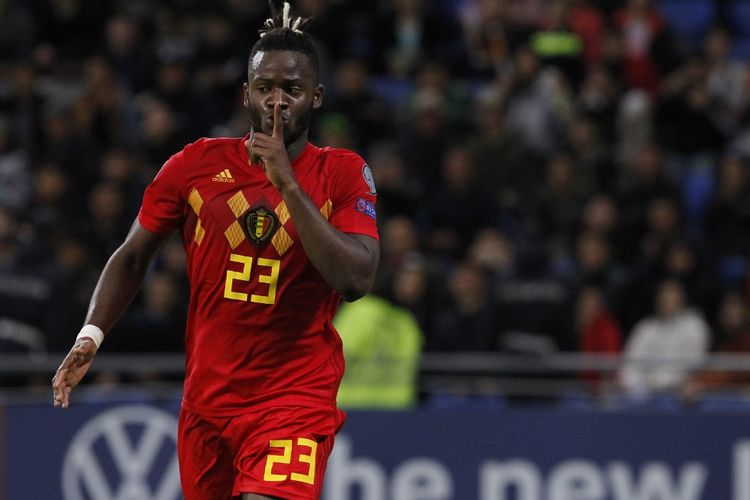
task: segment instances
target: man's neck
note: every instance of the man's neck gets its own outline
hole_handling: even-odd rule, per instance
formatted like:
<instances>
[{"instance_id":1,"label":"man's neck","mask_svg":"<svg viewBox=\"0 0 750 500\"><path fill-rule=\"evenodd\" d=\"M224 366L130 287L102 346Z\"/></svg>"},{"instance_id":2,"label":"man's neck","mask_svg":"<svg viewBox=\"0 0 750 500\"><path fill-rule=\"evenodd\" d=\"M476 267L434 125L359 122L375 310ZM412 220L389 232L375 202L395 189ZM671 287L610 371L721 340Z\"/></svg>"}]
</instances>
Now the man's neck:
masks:
<instances>
[{"instance_id":1,"label":"man's neck","mask_svg":"<svg viewBox=\"0 0 750 500\"><path fill-rule=\"evenodd\" d=\"M308 135L306 130L294 141L286 147L290 162L292 162L298 158L304 151L307 145L308 141Z\"/></svg>"}]
</instances>

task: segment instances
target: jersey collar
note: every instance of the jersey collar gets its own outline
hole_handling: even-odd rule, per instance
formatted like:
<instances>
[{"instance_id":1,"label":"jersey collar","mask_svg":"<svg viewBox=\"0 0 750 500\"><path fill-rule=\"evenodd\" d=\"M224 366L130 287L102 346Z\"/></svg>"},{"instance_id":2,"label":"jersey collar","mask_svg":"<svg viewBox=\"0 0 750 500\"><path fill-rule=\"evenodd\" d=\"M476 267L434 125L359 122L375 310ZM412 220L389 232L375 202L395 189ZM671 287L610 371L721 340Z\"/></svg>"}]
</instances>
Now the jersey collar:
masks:
<instances>
[{"instance_id":1,"label":"jersey collar","mask_svg":"<svg viewBox=\"0 0 750 500\"><path fill-rule=\"evenodd\" d=\"M292 163L292 167L296 170L298 166L304 164L314 152L318 148L308 141L303 151ZM249 154L245 146L245 142L250 138L250 133L249 133L239 141L238 152L244 164L248 165L249 168L253 168L249 162Z\"/></svg>"}]
</instances>

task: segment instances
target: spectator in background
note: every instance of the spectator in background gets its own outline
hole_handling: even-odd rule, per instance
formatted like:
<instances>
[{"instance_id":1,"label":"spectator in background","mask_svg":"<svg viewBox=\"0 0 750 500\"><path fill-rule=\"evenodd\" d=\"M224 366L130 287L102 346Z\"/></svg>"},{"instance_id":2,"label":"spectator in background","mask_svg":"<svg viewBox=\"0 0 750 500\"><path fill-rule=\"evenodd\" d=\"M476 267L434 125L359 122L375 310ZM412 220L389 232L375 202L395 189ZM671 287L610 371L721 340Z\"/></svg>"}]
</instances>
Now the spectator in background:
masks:
<instances>
[{"instance_id":1,"label":"spectator in background","mask_svg":"<svg viewBox=\"0 0 750 500\"><path fill-rule=\"evenodd\" d=\"M170 109L185 135L193 137L205 135L217 119L213 115L213 110L206 99L206 94L195 89L192 83L191 62L187 54L164 54L156 66L155 85L150 95L156 100L163 103ZM233 95L237 95L236 90Z\"/></svg>"},{"instance_id":2,"label":"spectator in background","mask_svg":"<svg viewBox=\"0 0 750 500\"><path fill-rule=\"evenodd\" d=\"M627 86L624 76L624 42L618 30L614 27L612 22L607 22L605 29L602 34L600 50L600 63L602 67L614 81L618 82L623 88Z\"/></svg>"},{"instance_id":3,"label":"spectator in background","mask_svg":"<svg viewBox=\"0 0 750 500\"><path fill-rule=\"evenodd\" d=\"M436 318L434 330L428 338L426 350L452 351L493 351L497 349L497 332L495 327L493 295L490 289L485 271L478 265L470 261L463 261L454 266L448 281L448 302L442 307Z\"/></svg>"},{"instance_id":4,"label":"spectator in background","mask_svg":"<svg viewBox=\"0 0 750 500\"><path fill-rule=\"evenodd\" d=\"M734 59L731 53L733 42L728 28L716 23L706 34L703 41L703 50L707 69L706 82L707 90L717 124L726 135L735 131L740 117L739 113L748 98L745 82L748 71L747 62Z\"/></svg>"},{"instance_id":5,"label":"spectator in background","mask_svg":"<svg viewBox=\"0 0 750 500\"><path fill-rule=\"evenodd\" d=\"M683 286L675 280L667 280L660 284L656 292L654 314L641 320L632 331L625 346L625 361L620 374L620 382L627 393L636 397L644 397L660 392L678 389L684 384L688 377L691 369L700 364L708 352L711 341L711 335L709 327L699 312L689 307Z\"/></svg>"},{"instance_id":6,"label":"spectator in background","mask_svg":"<svg viewBox=\"0 0 750 500\"><path fill-rule=\"evenodd\" d=\"M35 150L35 164L51 162L59 165L66 174L76 179L76 183L72 184L70 187L76 198L84 199L87 191L95 182L99 149L96 142L100 137L86 133L80 133L82 129L76 129L71 106L59 110L51 111L44 116L42 136L44 143Z\"/></svg>"},{"instance_id":7,"label":"spectator in background","mask_svg":"<svg viewBox=\"0 0 750 500\"><path fill-rule=\"evenodd\" d=\"M109 62L102 57L94 56L86 61L84 69L84 93L78 101L79 115L87 115L78 121L79 127L75 135L100 147L113 147L125 144L128 140L125 103L126 98L124 90L116 79L113 69Z\"/></svg>"},{"instance_id":8,"label":"spectator in background","mask_svg":"<svg viewBox=\"0 0 750 500\"><path fill-rule=\"evenodd\" d=\"M104 41L104 56L112 68L114 77L127 94L134 95L154 84L152 72L155 65L154 55L142 27L147 25L147 19L139 19L134 16L124 13L111 16L105 26Z\"/></svg>"},{"instance_id":9,"label":"spectator in background","mask_svg":"<svg viewBox=\"0 0 750 500\"><path fill-rule=\"evenodd\" d=\"M747 298L737 291L728 291L721 297L715 331L715 350L721 352L750 352L750 303Z\"/></svg>"},{"instance_id":10,"label":"spectator in background","mask_svg":"<svg viewBox=\"0 0 750 500\"><path fill-rule=\"evenodd\" d=\"M445 115L449 128L460 136L466 135L466 130L470 130L474 122L474 118L471 107L473 97L473 89L467 80L458 80L454 77L455 69L442 59L434 59L421 63L414 79L413 93L416 94L425 91L434 92L441 96L445 104Z\"/></svg>"},{"instance_id":11,"label":"spectator in background","mask_svg":"<svg viewBox=\"0 0 750 500\"><path fill-rule=\"evenodd\" d=\"M575 163L573 157L567 153L561 151L554 154L547 163L544 184L537 190L536 199L540 229L547 243L548 249L553 259L565 253L572 246L574 237L585 201L590 196L591 188L586 177L580 171L580 166Z\"/></svg>"},{"instance_id":12,"label":"spectator in background","mask_svg":"<svg viewBox=\"0 0 750 500\"><path fill-rule=\"evenodd\" d=\"M121 331L119 335L112 337L112 350L122 352L138 352L148 344L149 350L163 352L176 352L184 350L184 332L186 312L185 296L180 289L179 284L168 271L157 271L149 275L144 285L143 293L138 304L130 311L126 312L121 322L116 328Z\"/></svg>"},{"instance_id":13,"label":"spectator in background","mask_svg":"<svg viewBox=\"0 0 750 500\"><path fill-rule=\"evenodd\" d=\"M98 176L102 182L111 183L118 186L123 192L127 213L134 214L138 211L140 199L140 194L145 187L147 181L140 170L141 165L135 155L124 149L117 148L108 150L103 153Z\"/></svg>"},{"instance_id":14,"label":"spectator in background","mask_svg":"<svg viewBox=\"0 0 750 500\"><path fill-rule=\"evenodd\" d=\"M627 166L635 162L643 151L651 147L654 140L654 106L647 94L639 90L627 90L620 100L615 120L615 158L618 163ZM621 183L628 182L629 172L624 172L618 176Z\"/></svg>"},{"instance_id":15,"label":"spectator in background","mask_svg":"<svg viewBox=\"0 0 750 500\"><path fill-rule=\"evenodd\" d=\"M662 67L664 63L661 59L662 46L666 35L664 21L661 15L653 5L651 0L627 0L624 6L615 12L613 18L614 24L623 40L623 62L624 76L629 87L641 89L653 94L658 91L663 72Z\"/></svg>"},{"instance_id":16,"label":"spectator in background","mask_svg":"<svg viewBox=\"0 0 750 500\"><path fill-rule=\"evenodd\" d=\"M719 276L711 262L706 259L702 252L689 242L682 240L676 240L667 246L658 264L658 269L659 279L671 278L681 282L685 289L689 304L700 304L702 310L709 321L713 322L716 315L721 295L720 280Z\"/></svg>"},{"instance_id":17,"label":"spectator in background","mask_svg":"<svg viewBox=\"0 0 750 500\"><path fill-rule=\"evenodd\" d=\"M245 60L246 52L236 29L232 24L233 18L226 15L213 14L205 22L205 29L200 29L193 62L189 68L194 71L192 78L194 90L193 95L203 96L204 102L202 103L207 115L202 121L210 127L215 126L236 110L236 104L241 97L237 90L238 82L242 81L246 68Z\"/></svg>"},{"instance_id":18,"label":"spectator in background","mask_svg":"<svg viewBox=\"0 0 750 500\"><path fill-rule=\"evenodd\" d=\"M580 2L575 6L571 0L547 0L545 10L537 30L530 38L530 45L535 54L540 58L545 66L552 66L558 69L565 80L565 85L569 88L578 89L583 78L585 68L586 56L596 58L596 51L599 45L599 38L603 20L600 12L587 6Z\"/></svg>"},{"instance_id":19,"label":"spectator in background","mask_svg":"<svg viewBox=\"0 0 750 500\"><path fill-rule=\"evenodd\" d=\"M30 347L34 346L40 350L46 347L44 336L39 333L45 326L46 315L39 313L46 310L50 304L51 288L49 282L52 277L45 274L45 265L50 259L49 242L41 243L35 240L31 228L27 226L17 214L0 205L0 321L5 323L0 328L10 330L2 334L6 339L13 337L12 332L16 327L20 327L21 344ZM39 342L28 343L24 341L38 337Z\"/></svg>"},{"instance_id":20,"label":"spectator in background","mask_svg":"<svg viewBox=\"0 0 750 500\"><path fill-rule=\"evenodd\" d=\"M123 191L118 185L111 183L100 183L91 190L88 204L90 224L90 230L92 238L91 245L98 260L104 262L119 246L123 234L126 234L135 214L126 212L126 202Z\"/></svg>"},{"instance_id":21,"label":"spectator in background","mask_svg":"<svg viewBox=\"0 0 750 500\"><path fill-rule=\"evenodd\" d=\"M503 279L512 277L518 273L514 244L506 235L496 228L484 228L477 234L467 252L469 259L487 274L492 288Z\"/></svg>"},{"instance_id":22,"label":"spectator in background","mask_svg":"<svg viewBox=\"0 0 750 500\"><path fill-rule=\"evenodd\" d=\"M390 108L384 101L373 94L369 88L370 77L367 66L360 60L354 59L346 59L337 65L335 73L335 85L325 106L327 113L336 113L344 115L357 133L357 138L356 146L358 150L367 150L374 142L387 138L389 130L388 126L392 121Z\"/></svg>"},{"instance_id":23,"label":"spectator in background","mask_svg":"<svg viewBox=\"0 0 750 500\"><path fill-rule=\"evenodd\" d=\"M332 112L321 116L318 122L318 131L316 135L321 143L328 144L332 147L339 148L351 149L355 148L358 141L357 132L346 115L339 113L332 113Z\"/></svg>"},{"instance_id":24,"label":"spectator in background","mask_svg":"<svg viewBox=\"0 0 750 500\"><path fill-rule=\"evenodd\" d=\"M375 295L369 295L355 302L343 304L334 319L334 325L343 342L346 370L338 391L337 402L343 409L382 409L395 410L412 408L416 405L418 394L418 371L423 342L422 332L413 315L406 309Z\"/></svg>"},{"instance_id":25,"label":"spectator in background","mask_svg":"<svg viewBox=\"0 0 750 500\"><path fill-rule=\"evenodd\" d=\"M8 69L9 75L4 85L4 91L0 93L0 112L8 117L10 129L15 136L18 144L32 160L37 159L35 148L41 149L44 115L50 100L42 90L37 70L30 62L22 62Z\"/></svg>"},{"instance_id":26,"label":"spectator in background","mask_svg":"<svg viewBox=\"0 0 750 500\"><path fill-rule=\"evenodd\" d=\"M95 262L100 266L104 258L92 251L90 238L82 228L70 224L53 229L53 234L50 238L52 258L44 267L41 273L50 288L50 294L43 317L46 336L46 348L51 352L64 352L69 346L69 332L80 327L80 317L86 313L90 295L93 291L98 277L91 264Z\"/></svg>"},{"instance_id":27,"label":"spectator in background","mask_svg":"<svg viewBox=\"0 0 750 500\"><path fill-rule=\"evenodd\" d=\"M20 5L9 0L2 0L0 3L0 60L4 61L21 59L28 56L33 47L34 37L34 20L32 16L28 5Z\"/></svg>"},{"instance_id":28,"label":"spectator in background","mask_svg":"<svg viewBox=\"0 0 750 500\"><path fill-rule=\"evenodd\" d=\"M110 13L110 2L88 2L84 0L44 0L33 4L37 31L37 42L48 46L64 60L74 60L82 57L90 53L92 47L96 47L102 39L103 28Z\"/></svg>"},{"instance_id":29,"label":"spectator in background","mask_svg":"<svg viewBox=\"0 0 750 500\"><path fill-rule=\"evenodd\" d=\"M474 235L482 228L494 225L496 216L493 194L477 181L475 173L475 164L472 152L467 146L458 145L448 148L443 157L441 181L435 189L428 192L421 206L421 214L416 218L423 224L427 237L427 243L430 253L455 259L464 253Z\"/></svg>"},{"instance_id":30,"label":"spectator in background","mask_svg":"<svg viewBox=\"0 0 750 500\"><path fill-rule=\"evenodd\" d=\"M433 329L434 318L436 311L435 305L437 301L436 295L440 293L440 290L435 290L431 285L431 280L426 259L420 253L410 253L405 256L392 279L390 283L390 296L396 305L406 308L415 318L420 328L425 334L429 338Z\"/></svg>"},{"instance_id":31,"label":"spectator in background","mask_svg":"<svg viewBox=\"0 0 750 500\"><path fill-rule=\"evenodd\" d=\"M505 111L505 123L509 130L520 134L537 153L547 156L563 145L564 125L571 111L570 88L558 69L550 67L543 67L539 56L530 48L524 46L518 49L514 58L514 70L508 79L501 81L501 90L503 94L503 104Z\"/></svg>"},{"instance_id":32,"label":"spectator in background","mask_svg":"<svg viewBox=\"0 0 750 500\"><path fill-rule=\"evenodd\" d=\"M707 68L705 62L698 57L693 57L666 77L663 82L660 103L656 118L656 124L661 145L676 153L687 156L701 154L717 155L724 141L724 137L715 117L716 102L711 102L707 80Z\"/></svg>"},{"instance_id":33,"label":"spectator in background","mask_svg":"<svg viewBox=\"0 0 750 500\"><path fill-rule=\"evenodd\" d=\"M378 191L378 212L381 220L387 220L395 216L414 217L421 194L421 188L417 182L407 176L407 169L396 145L391 142L382 142L373 145L369 150L368 157Z\"/></svg>"},{"instance_id":34,"label":"spectator in background","mask_svg":"<svg viewBox=\"0 0 750 500\"><path fill-rule=\"evenodd\" d=\"M9 121L0 116L0 206L19 211L27 207L31 194L31 174L28 155L15 143Z\"/></svg>"},{"instance_id":35,"label":"spectator in background","mask_svg":"<svg viewBox=\"0 0 750 500\"><path fill-rule=\"evenodd\" d=\"M171 278L178 288L178 294L182 303L189 298L189 282L186 275L183 271L185 268L187 256L182 244L181 240L177 234L167 241L160 253L155 266L155 270L168 274Z\"/></svg>"},{"instance_id":36,"label":"spectator in background","mask_svg":"<svg viewBox=\"0 0 750 500\"><path fill-rule=\"evenodd\" d=\"M458 29L449 18L443 16L438 3L426 0L392 0L377 21L378 29L371 33L377 48L376 52L384 58L383 67L387 68L388 74L396 78L408 77L413 75L421 60L439 57L450 57L452 52L450 42L458 37Z\"/></svg>"},{"instance_id":37,"label":"spectator in background","mask_svg":"<svg viewBox=\"0 0 750 500\"><path fill-rule=\"evenodd\" d=\"M38 229L44 233L50 231L53 227L60 226L64 221L76 219L82 211L82 201L72 194L71 179L57 163L46 163L37 167L33 179L33 193L30 208L26 215L29 221Z\"/></svg>"},{"instance_id":38,"label":"spectator in background","mask_svg":"<svg viewBox=\"0 0 750 500\"><path fill-rule=\"evenodd\" d=\"M595 65L587 70L579 92L573 98L573 111L567 121L567 144L592 167L586 171L602 189L612 189L617 180L612 163L614 155L605 146L615 142L615 124L621 91L618 81L601 65ZM612 178L604 178L608 175Z\"/></svg>"},{"instance_id":39,"label":"spectator in background","mask_svg":"<svg viewBox=\"0 0 750 500\"><path fill-rule=\"evenodd\" d=\"M620 255L621 249L621 236L619 230L619 221L620 215L616 200L613 196L599 192L588 199L584 205L580 215L579 228L579 234L588 233L597 235L607 241L610 246L610 252L614 260L618 262L624 262L623 256Z\"/></svg>"},{"instance_id":40,"label":"spectator in background","mask_svg":"<svg viewBox=\"0 0 750 500\"><path fill-rule=\"evenodd\" d=\"M573 264L573 268L567 277L568 282L572 288L580 290L590 286L597 288L598 292L602 294L605 301L615 313L621 313L624 300L624 293L629 283L627 273L619 263L613 257L611 243L602 235L595 232L584 232L579 235L575 245L575 260Z\"/></svg>"},{"instance_id":41,"label":"spectator in background","mask_svg":"<svg viewBox=\"0 0 750 500\"><path fill-rule=\"evenodd\" d=\"M350 58L366 60L369 66L381 74L386 72L381 52L375 42L373 32L381 26L373 21L381 13L379 5L373 2L362 2L327 0L298 0L294 5L303 17L310 17L312 20L309 26L311 34L322 51L321 55L322 71L326 73L326 66L334 64L339 61ZM241 34L254 31L255 25L246 24L247 28L238 30ZM248 4L242 0L231 0L233 3ZM331 77L324 77L323 81L332 81Z\"/></svg>"},{"instance_id":42,"label":"spectator in background","mask_svg":"<svg viewBox=\"0 0 750 500\"><path fill-rule=\"evenodd\" d=\"M716 188L709 203L706 226L710 244L719 257L750 256L750 233L737 229L750 227L750 167L745 159L736 155L728 154L721 157Z\"/></svg>"},{"instance_id":43,"label":"spectator in background","mask_svg":"<svg viewBox=\"0 0 750 500\"><path fill-rule=\"evenodd\" d=\"M666 200L679 200L679 190L676 184L666 172L662 150L656 145L651 144L642 148L632 162L626 165L627 171L622 174L623 182L617 194L620 206L624 249L623 254L634 258L638 255L642 237L646 230L650 211L659 212L659 206L652 206L653 201L662 200L661 207L665 207Z\"/></svg>"},{"instance_id":44,"label":"spectator in background","mask_svg":"<svg viewBox=\"0 0 750 500\"><path fill-rule=\"evenodd\" d=\"M578 293L576 304L575 326L579 352L584 354L601 355L617 355L621 353L623 345L623 336L615 317L607 305L606 300L601 290L595 286L585 286ZM603 389L601 383L605 378L603 374L592 369L583 371L580 377L593 383L594 390L598 391Z\"/></svg>"},{"instance_id":45,"label":"spectator in background","mask_svg":"<svg viewBox=\"0 0 750 500\"><path fill-rule=\"evenodd\" d=\"M382 254L379 269L381 273L385 274L389 279L396 274L397 270L408 256L415 254L419 251L419 239L417 227L412 219L404 216L395 216L385 221L380 229L381 235L381 248Z\"/></svg>"},{"instance_id":46,"label":"spectator in background","mask_svg":"<svg viewBox=\"0 0 750 500\"><path fill-rule=\"evenodd\" d=\"M746 298L736 292L729 292L722 298L719 312L718 323L716 332L718 342L714 351L718 353L726 353L743 354L750 353L750 310ZM704 370L693 374L683 388L683 394L690 399L694 399L702 393L708 391L736 390L740 389L744 390L750 387L750 370L742 371L714 371Z\"/></svg>"},{"instance_id":47,"label":"spectator in background","mask_svg":"<svg viewBox=\"0 0 750 500\"><path fill-rule=\"evenodd\" d=\"M5 205L0 205L0 272L4 272L9 271L15 268L19 260L18 241L19 223L18 219L12 211Z\"/></svg>"},{"instance_id":48,"label":"spectator in background","mask_svg":"<svg viewBox=\"0 0 750 500\"><path fill-rule=\"evenodd\" d=\"M185 142L183 125L170 107L166 103L144 95L139 104L141 115L141 127L139 140L148 168L147 177L154 175L165 158L169 158L173 152L179 150Z\"/></svg>"},{"instance_id":49,"label":"spectator in background","mask_svg":"<svg viewBox=\"0 0 750 500\"><path fill-rule=\"evenodd\" d=\"M474 74L485 77L494 77L503 78L511 71L513 53L528 37L531 31L531 25L536 16L532 16L525 23L513 18L510 5L504 0L476 0L462 3L459 11L470 64ZM523 9L527 11L534 9Z\"/></svg>"},{"instance_id":50,"label":"spectator in background","mask_svg":"<svg viewBox=\"0 0 750 500\"><path fill-rule=\"evenodd\" d=\"M441 165L447 146L453 138L448 126L446 114L446 104L442 95L433 89L425 89L411 96L408 106L407 126L400 135L399 142L399 151L410 171L409 175L418 181L424 190L430 190L437 184L438 178L434 173L437 166Z\"/></svg>"},{"instance_id":51,"label":"spectator in background","mask_svg":"<svg viewBox=\"0 0 750 500\"><path fill-rule=\"evenodd\" d=\"M487 87L478 93L474 105L477 135L472 143L477 171L477 178L482 185L492 189L501 208L517 207L526 203L539 173L539 168L536 154L521 134L509 130L506 125L502 101L496 87Z\"/></svg>"},{"instance_id":52,"label":"spectator in background","mask_svg":"<svg viewBox=\"0 0 750 500\"><path fill-rule=\"evenodd\" d=\"M599 62L601 58L601 54L607 19L605 14L599 5L602 2L596 2L589 0L572 0L570 3L570 11L568 21L571 30L579 35L583 43L583 58L586 64L590 66Z\"/></svg>"},{"instance_id":53,"label":"spectator in background","mask_svg":"<svg viewBox=\"0 0 750 500\"><path fill-rule=\"evenodd\" d=\"M672 243L684 237L683 225L680 207L674 198L663 197L652 200L648 203L644 231L641 236L639 257L647 268L651 269L656 265L657 261L668 249Z\"/></svg>"}]
</instances>

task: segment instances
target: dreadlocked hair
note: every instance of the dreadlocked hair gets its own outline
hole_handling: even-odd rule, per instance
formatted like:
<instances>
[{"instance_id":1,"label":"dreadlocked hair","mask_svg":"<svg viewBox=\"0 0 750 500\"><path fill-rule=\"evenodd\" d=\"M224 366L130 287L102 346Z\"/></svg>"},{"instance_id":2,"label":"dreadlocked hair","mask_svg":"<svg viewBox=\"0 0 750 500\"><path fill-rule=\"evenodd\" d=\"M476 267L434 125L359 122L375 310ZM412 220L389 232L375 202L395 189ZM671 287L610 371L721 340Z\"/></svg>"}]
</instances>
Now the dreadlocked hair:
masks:
<instances>
[{"instance_id":1,"label":"dreadlocked hair","mask_svg":"<svg viewBox=\"0 0 750 500\"><path fill-rule=\"evenodd\" d=\"M273 0L269 0L271 15L264 23L263 27L259 31L260 37L251 49L249 57L249 65L257 52L278 51L294 51L307 55L311 62L316 80L319 76L319 60L317 50L310 35L302 30L312 19L292 16L290 4L285 1L281 12L279 12Z\"/></svg>"}]
</instances>

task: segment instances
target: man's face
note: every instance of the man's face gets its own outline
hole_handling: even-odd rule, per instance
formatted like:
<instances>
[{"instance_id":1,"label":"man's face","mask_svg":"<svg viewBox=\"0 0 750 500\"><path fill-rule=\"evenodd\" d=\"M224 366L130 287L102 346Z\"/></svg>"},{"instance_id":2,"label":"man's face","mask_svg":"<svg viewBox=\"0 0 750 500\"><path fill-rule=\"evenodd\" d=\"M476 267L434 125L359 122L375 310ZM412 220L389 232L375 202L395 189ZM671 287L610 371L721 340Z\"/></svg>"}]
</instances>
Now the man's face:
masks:
<instances>
[{"instance_id":1,"label":"man's face","mask_svg":"<svg viewBox=\"0 0 750 500\"><path fill-rule=\"evenodd\" d=\"M308 131L312 110L321 106L323 94L323 86L316 83L311 63L306 55L293 51L268 51L256 53L250 63L248 74L248 81L244 86L244 105L248 109L253 130L271 135L273 130L274 105L279 102L284 126L284 143L288 146Z\"/></svg>"}]
</instances>

